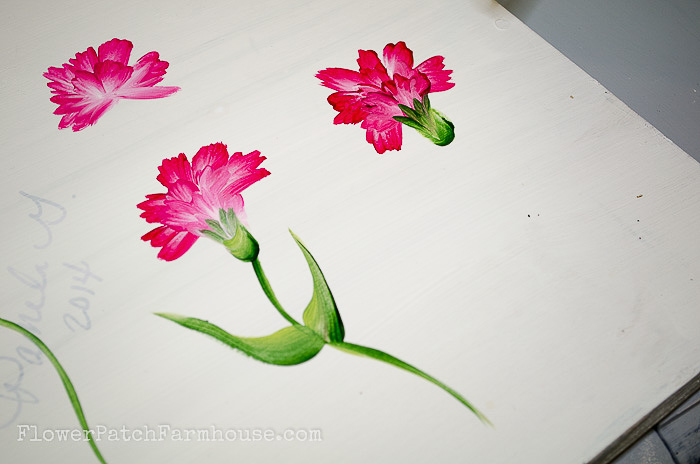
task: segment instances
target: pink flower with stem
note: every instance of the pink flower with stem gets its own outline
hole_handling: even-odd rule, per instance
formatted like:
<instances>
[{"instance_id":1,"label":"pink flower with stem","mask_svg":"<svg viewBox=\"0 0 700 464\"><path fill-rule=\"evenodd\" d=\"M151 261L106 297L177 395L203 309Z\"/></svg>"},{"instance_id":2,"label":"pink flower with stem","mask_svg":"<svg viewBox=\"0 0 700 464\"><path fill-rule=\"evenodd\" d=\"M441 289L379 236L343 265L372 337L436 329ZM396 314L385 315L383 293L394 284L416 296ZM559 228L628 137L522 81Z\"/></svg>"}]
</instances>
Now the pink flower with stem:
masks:
<instances>
[{"instance_id":1,"label":"pink flower with stem","mask_svg":"<svg viewBox=\"0 0 700 464\"><path fill-rule=\"evenodd\" d=\"M158 181L166 188L168 192L147 195L147 200L136 206L144 212L140 215L148 222L162 224L143 236L142 240L150 242L152 246L161 248L158 257L167 261L175 260L181 256L202 236L207 236L226 246L233 255L246 262L257 259L258 245L240 221L245 221L244 203L241 192L254 183L270 174L265 168L257 168L266 158L256 151L243 155L240 151L229 155L224 143L215 143L201 148L190 162L182 152L178 157L164 159L159 169Z\"/></svg>"},{"instance_id":2,"label":"pink flower with stem","mask_svg":"<svg viewBox=\"0 0 700 464\"><path fill-rule=\"evenodd\" d=\"M168 62L160 60L157 52L153 51L146 54L130 67L128 63L133 44L129 41L115 38L100 45L97 53L92 46L84 52L78 53L60 68L51 67L42 75L51 81L47 84L52 90L53 95L50 100L59 105L54 114L63 115L59 124L59 129L71 127L74 132L96 123L101 116L121 99L152 99L166 97L178 91L179 87L155 86L162 80L168 66Z\"/></svg>"},{"instance_id":3,"label":"pink flower with stem","mask_svg":"<svg viewBox=\"0 0 700 464\"><path fill-rule=\"evenodd\" d=\"M385 45L382 61L375 51L359 50L359 71L340 68L328 68L315 75L321 80L323 85L336 91L328 97L328 101L339 114L334 118L334 124L355 124L362 122L361 127L366 129L366 140L381 154L388 150L400 150L402 142L402 124L412 127L438 145L448 145L454 138L454 126L445 116L431 108L427 93L445 91L455 86L450 80L451 70L445 70L442 56L431 57L417 66L413 67L413 54L404 42Z\"/></svg>"}]
</instances>

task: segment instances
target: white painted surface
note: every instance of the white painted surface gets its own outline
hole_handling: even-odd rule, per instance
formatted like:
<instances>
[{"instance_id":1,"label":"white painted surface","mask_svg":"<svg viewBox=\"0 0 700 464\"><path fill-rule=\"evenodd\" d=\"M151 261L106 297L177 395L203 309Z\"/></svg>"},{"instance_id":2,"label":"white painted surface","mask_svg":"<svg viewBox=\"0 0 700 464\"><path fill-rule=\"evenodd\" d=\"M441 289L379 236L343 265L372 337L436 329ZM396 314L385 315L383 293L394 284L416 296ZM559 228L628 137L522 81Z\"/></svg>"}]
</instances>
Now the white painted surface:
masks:
<instances>
[{"instance_id":1,"label":"white painted surface","mask_svg":"<svg viewBox=\"0 0 700 464\"><path fill-rule=\"evenodd\" d=\"M700 244L700 165L498 5L491 2L270 2L124 2L6 2L2 31L2 138L4 143L0 209L4 222L3 265L35 277L34 266L48 265L45 301L37 327L72 376L91 424L114 428L266 428L323 429L323 442L99 442L109 462L337 461L582 463L593 456L700 370ZM262 262L282 302L298 316L310 296L309 271L285 228L290 227L308 244L326 274L344 319L348 341L375 346L419 366L464 394L487 414L496 427L486 427L437 387L392 368L327 349L305 365L287 368L263 365L149 314L166 310L208 319L239 335L264 335L284 325L259 290L249 267L230 258L212 242L201 241L176 263L157 262L156 251L138 239L148 228L135 206L146 194L157 192L156 169L162 158L222 140L234 151L262 150L271 175L245 194L251 230L262 245ZM406 130L403 151L376 155L359 127L332 126L333 111L314 75L319 68L354 66L357 49L377 49L404 39L419 62L437 53L445 56L457 87L430 100L456 124L456 141L443 149ZM79 133L59 131L42 72L90 45L96 46L114 36L134 41L134 59L153 49L172 65L163 84L182 86L182 92L161 101L122 101L94 126ZM0 345L2 383L13 385L21 364L23 398L37 397L39 403L22 405L20 417L0 431L3 453L15 462L67 461L90 462L93 458L87 443L17 442L17 424L37 424L41 429L78 426L58 379L46 362L37 367L17 355L16 346L31 347L18 335L3 332ZM62 265L84 262L103 280L91 282L90 330L72 333L62 321L73 295L72 271ZM2 317L18 320L39 295L10 272L1 272ZM20 191L58 203L68 211L64 220L52 227L52 244L40 250L46 232L30 216L37 206ZM13 414L16 403L0 397L0 423Z\"/></svg>"}]
</instances>

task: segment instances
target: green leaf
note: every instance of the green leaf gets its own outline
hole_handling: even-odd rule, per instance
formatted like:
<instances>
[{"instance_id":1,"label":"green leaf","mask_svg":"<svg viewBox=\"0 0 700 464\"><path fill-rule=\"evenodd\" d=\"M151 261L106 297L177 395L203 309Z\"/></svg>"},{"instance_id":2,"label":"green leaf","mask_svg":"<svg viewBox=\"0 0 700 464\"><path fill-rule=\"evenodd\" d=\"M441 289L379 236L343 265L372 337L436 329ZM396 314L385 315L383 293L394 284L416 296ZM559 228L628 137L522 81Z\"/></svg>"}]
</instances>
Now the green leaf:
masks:
<instances>
[{"instance_id":1,"label":"green leaf","mask_svg":"<svg viewBox=\"0 0 700 464\"><path fill-rule=\"evenodd\" d=\"M425 114L426 112L421 101L416 98L414 98L413 101L413 106L416 111L420 114Z\"/></svg>"},{"instance_id":2,"label":"green leaf","mask_svg":"<svg viewBox=\"0 0 700 464\"><path fill-rule=\"evenodd\" d=\"M431 108L430 101L428 95L428 93L426 93L423 97L422 105L424 109L424 110L427 114L429 112Z\"/></svg>"},{"instance_id":3,"label":"green leaf","mask_svg":"<svg viewBox=\"0 0 700 464\"><path fill-rule=\"evenodd\" d=\"M372 348L345 342L331 343L334 348L356 355L370 358L387 363L416 375L436 385L451 395L470 410L485 424L492 425L488 418L459 393L440 381L421 370L385 352Z\"/></svg>"},{"instance_id":4,"label":"green leaf","mask_svg":"<svg viewBox=\"0 0 700 464\"><path fill-rule=\"evenodd\" d=\"M394 116L393 119L408 126L418 130L420 131L423 130L423 126L421 124L410 118L402 116Z\"/></svg>"},{"instance_id":5,"label":"green leaf","mask_svg":"<svg viewBox=\"0 0 700 464\"><path fill-rule=\"evenodd\" d=\"M339 313L331 292L321 271L317 263L308 250L296 235L290 231L292 236L303 253L307 262L312 275L313 283L313 294L311 300L308 305L303 314L304 323L318 334L327 342L339 342L343 340L344 336L344 327Z\"/></svg>"},{"instance_id":6,"label":"green leaf","mask_svg":"<svg viewBox=\"0 0 700 464\"><path fill-rule=\"evenodd\" d=\"M80 424L88 439L93 452L99 461L104 464L106 463L99 450L94 440L83 411L76 391L71 381L66 372L56 357L48 347L36 336L22 327L12 322L0 318L0 326L13 330L25 336L41 350L47 357L60 377Z\"/></svg>"},{"instance_id":7,"label":"green leaf","mask_svg":"<svg viewBox=\"0 0 700 464\"><path fill-rule=\"evenodd\" d=\"M283 329L268 336L258 337L241 337L235 336L208 321L169 313L155 313L156 315L172 321L187 328L206 334L243 353L265 363L277 365L293 365L300 364L314 357L324 346L324 342L318 335L308 328L300 325L294 325Z\"/></svg>"},{"instance_id":8,"label":"green leaf","mask_svg":"<svg viewBox=\"0 0 700 464\"><path fill-rule=\"evenodd\" d=\"M419 120L421 119L421 115L416 111L408 106L402 104L398 104L399 107L406 116L410 118L415 120Z\"/></svg>"}]
</instances>

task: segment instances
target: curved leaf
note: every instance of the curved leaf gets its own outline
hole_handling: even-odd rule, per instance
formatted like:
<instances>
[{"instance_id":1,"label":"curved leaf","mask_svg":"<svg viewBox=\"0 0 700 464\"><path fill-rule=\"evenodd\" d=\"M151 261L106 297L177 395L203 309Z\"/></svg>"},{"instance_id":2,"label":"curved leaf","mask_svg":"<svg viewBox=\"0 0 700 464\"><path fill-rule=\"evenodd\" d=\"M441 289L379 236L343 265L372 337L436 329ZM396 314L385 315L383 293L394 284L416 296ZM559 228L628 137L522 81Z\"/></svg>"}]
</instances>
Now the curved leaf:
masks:
<instances>
[{"instance_id":1,"label":"curved leaf","mask_svg":"<svg viewBox=\"0 0 700 464\"><path fill-rule=\"evenodd\" d=\"M57 372L61 380L81 426L97 459L104 464L107 463L98 449L83 411L76 391L71 381L66 372L54 354L40 339L30 332L17 324L7 320L0 318L0 326L13 330L25 336L41 350L47 357Z\"/></svg>"},{"instance_id":2,"label":"curved leaf","mask_svg":"<svg viewBox=\"0 0 700 464\"><path fill-rule=\"evenodd\" d=\"M232 335L219 327L207 321L168 313L155 313L156 315L172 321L182 326L208 335L245 354L265 363L277 365L291 365L300 364L314 357L324 346L324 342L318 335L308 328L300 325L293 325L267 336L259 337L240 337Z\"/></svg>"},{"instance_id":3,"label":"curved leaf","mask_svg":"<svg viewBox=\"0 0 700 464\"><path fill-rule=\"evenodd\" d=\"M385 352L369 347L343 342L330 344L335 348L353 354L370 358L381 361L412 373L436 385L451 395L476 415L485 424L492 425L488 418L465 398L455 390L430 375L419 369Z\"/></svg>"},{"instance_id":4,"label":"curved leaf","mask_svg":"<svg viewBox=\"0 0 700 464\"><path fill-rule=\"evenodd\" d=\"M303 253L307 262L312 275L314 288L312 298L303 314L303 318L305 325L313 330L323 338L326 342L341 342L344 338L344 327L339 313L331 292L321 270L313 257L305 246L295 234L290 231L292 236Z\"/></svg>"}]
</instances>

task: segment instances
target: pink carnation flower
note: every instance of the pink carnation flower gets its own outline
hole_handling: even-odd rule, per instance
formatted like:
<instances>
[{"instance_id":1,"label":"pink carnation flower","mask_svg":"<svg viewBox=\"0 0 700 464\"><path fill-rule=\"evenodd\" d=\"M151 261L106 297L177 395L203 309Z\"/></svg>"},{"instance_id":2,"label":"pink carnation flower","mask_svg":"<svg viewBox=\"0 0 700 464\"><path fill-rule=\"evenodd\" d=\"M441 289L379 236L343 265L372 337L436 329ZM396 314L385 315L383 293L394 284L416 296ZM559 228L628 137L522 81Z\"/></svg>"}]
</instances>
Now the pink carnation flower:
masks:
<instances>
[{"instance_id":1,"label":"pink carnation flower","mask_svg":"<svg viewBox=\"0 0 700 464\"><path fill-rule=\"evenodd\" d=\"M454 139L453 125L429 106L428 93L448 90L455 85L450 80L451 71L444 69L443 56L434 56L413 68L413 55L404 42L385 45L382 62L375 51L359 50L359 72L341 68L329 68L321 71L315 76L323 81L322 85L337 91L328 97L328 101L339 114L334 119L334 124L354 124L361 122L361 127L366 129L366 139L380 154L388 150L400 150L402 142L402 123L413 127L439 145L446 145Z\"/></svg>"},{"instance_id":2,"label":"pink carnation flower","mask_svg":"<svg viewBox=\"0 0 700 464\"><path fill-rule=\"evenodd\" d=\"M61 68L51 67L42 75L51 81L47 85L51 88L54 95L50 100L60 106L53 112L63 116L59 124L59 129L71 127L74 132L96 123L99 118L120 99L152 99L166 97L178 91L179 87L154 86L162 80L168 66L168 62L160 60L157 52L149 52L138 60L133 66L129 66L128 62L133 45L130 41L115 38L99 46L97 54L92 46L63 64Z\"/></svg>"},{"instance_id":3,"label":"pink carnation flower","mask_svg":"<svg viewBox=\"0 0 700 464\"><path fill-rule=\"evenodd\" d=\"M184 154L163 161L159 169L158 181L167 189L167 193L147 194L147 200L136 206L144 212L140 215L148 222L162 224L143 236L142 240L151 242L152 247L161 247L158 257L167 261L175 260L181 256L203 235L210 236L222 243L233 238L236 233L236 219L245 220L244 204L241 192L254 183L270 174L265 168L257 168L265 159L258 150L245 155L237 151L230 156L224 143L216 143L201 148L190 162Z\"/></svg>"}]
</instances>

